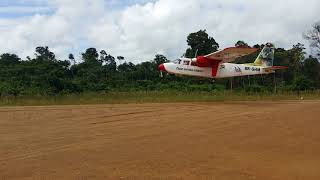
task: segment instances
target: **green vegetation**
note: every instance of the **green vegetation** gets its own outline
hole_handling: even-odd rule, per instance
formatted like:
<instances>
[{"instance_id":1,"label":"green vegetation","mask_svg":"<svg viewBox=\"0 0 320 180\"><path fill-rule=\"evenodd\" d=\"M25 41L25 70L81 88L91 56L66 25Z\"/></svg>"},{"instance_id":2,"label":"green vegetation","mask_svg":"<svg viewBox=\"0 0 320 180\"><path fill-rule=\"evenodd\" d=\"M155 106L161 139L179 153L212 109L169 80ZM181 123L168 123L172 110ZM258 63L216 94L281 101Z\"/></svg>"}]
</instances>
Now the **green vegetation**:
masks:
<instances>
[{"instance_id":1,"label":"green vegetation","mask_svg":"<svg viewBox=\"0 0 320 180\"><path fill-rule=\"evenodd\" d=\"M30 105L53 104L71 104L104 103L151 102L209 101L228 100L287 99L298 99L302 96L306 98L319 98L320 80L320 66L319 59L320 41L316 35L320 33L319 25L315 25L313 29L305 35L317 53L312 56L306 56L304 45L299 43L294 45L289 49L277 48L275 52L275 60L274 65L288 66L289 70L280 70L276 74L245 77L238 77L218 80L214 83L208 79L201 79L189 77L178 77L166 74L161 78L158 69L158 65L169 60L163 55L156 55L153 60L136 64L131 63L129 59L119 56L115 58L104 50L99 51L95 48L88 48L81 55L81 59L76 59L71 53L68 60L59 60L48 47L36 47L34 58L27 57L23 59L14 54L5 53L0 56L0 105ZM219 44L203 30L190 34L187 38L187 42L190 47L186 51L185 55L192 58L195 54L202 55L213 52L218 50ZM236 59L236 63L252 62L258 53ZM250 46L245 42L240 40L235 43L236 47ZM263 48L263 45L256 44L254 48Z\"/></svg>"},{"instance_id":2,"label":"green vegetation","mask_svg":"<svg viewBox=\"0 0 320 180\"><path fill-rule=\"evenodd\" d=\"M188 92L171 90L169 91L143 91L121 92L94 93L69 94L53 96L38 96L2 97L0 103L1 106L13 106L20 105L27 106L50 105L69 105L92 104L115 104L138 103L161 103L184 102L216 102L222 101L226 102L231 101L252 101L261 100L265 101L294 100L320 100L320 91L303 91L298 94L294 92L280 92L276 94L272 93L256 93L241 91L219 91L207 92L203 91L195 92Z\"/></svg>"}]
</instances>

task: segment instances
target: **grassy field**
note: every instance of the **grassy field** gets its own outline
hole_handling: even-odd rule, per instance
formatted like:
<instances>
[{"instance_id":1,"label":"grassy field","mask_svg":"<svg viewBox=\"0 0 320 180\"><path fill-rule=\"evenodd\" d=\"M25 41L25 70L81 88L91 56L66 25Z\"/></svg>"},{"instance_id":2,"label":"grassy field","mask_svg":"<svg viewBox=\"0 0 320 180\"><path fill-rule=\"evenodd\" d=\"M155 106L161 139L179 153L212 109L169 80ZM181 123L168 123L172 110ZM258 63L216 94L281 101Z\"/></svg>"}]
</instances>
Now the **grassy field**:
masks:
<instances>
[{"instance_id":1,"label":"grassy field","mask_svg":"<svg viewBox=\"0 0 320 180\"><path fill-rule=\"evenodd\" d=\"M135 92L120 92L98 93L89 93L75 94L51 96L32 96L10 97L1 97L0 102L0 106L17 106L50 105L66 105L89 104L114 104L137 103L146 103L179 102L201 102L224 101L245 101L268 100L272 101L275 100L311 100L320 99L320 91L302 92L299 93L295 92L264 93L249 93L236 91L200 92L189 92L167 91L137 91Z\"/></svg>"}]
</instances>

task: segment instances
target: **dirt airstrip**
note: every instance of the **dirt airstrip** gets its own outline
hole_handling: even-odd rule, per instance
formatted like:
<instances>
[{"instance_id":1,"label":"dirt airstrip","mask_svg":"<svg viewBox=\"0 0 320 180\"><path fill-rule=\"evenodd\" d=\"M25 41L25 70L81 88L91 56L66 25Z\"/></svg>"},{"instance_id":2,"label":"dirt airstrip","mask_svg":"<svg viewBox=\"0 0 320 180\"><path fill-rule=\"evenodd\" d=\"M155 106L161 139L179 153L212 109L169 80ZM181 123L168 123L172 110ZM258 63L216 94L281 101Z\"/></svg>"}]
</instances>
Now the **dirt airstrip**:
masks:
<instances>
[{"instance_id":1,"label":"dirt airstrip","mask_svg":"<svg viewBox=\"0 0 320 180\"><path fill-rule=\"evenodd\" d=\"M293 101L291 102L248 102L226 103L185 103L151 104L105 105L29 107L6 107L0 108L0 179L140 179L192 179L243 180L254 179L277 180L320 179L320 101Z\"/></svg>"}]
</instances>

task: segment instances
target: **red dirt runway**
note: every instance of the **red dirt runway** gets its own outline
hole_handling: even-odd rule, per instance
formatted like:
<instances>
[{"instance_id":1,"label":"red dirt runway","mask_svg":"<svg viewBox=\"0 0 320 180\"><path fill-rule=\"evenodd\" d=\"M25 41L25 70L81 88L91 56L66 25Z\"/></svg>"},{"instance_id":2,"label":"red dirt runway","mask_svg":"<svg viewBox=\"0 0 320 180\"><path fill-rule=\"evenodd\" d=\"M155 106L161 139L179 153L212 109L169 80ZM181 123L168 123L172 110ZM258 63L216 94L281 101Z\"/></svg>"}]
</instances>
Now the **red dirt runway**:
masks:
<instances>
[{"instance_id":1,"label":"red dirt runway","mask_svg":"<svg viewBox=\"0 0 320 180\"><path fill-rule=\"evenodd\" d=\"M140 179L194 179L243 180L253 179L266 180L290 180L301 179L316 180L320 179L320 101L296 102L249 102L227 103L193 103L105 105L71 106L26 107L16 107L0 108L0 179Z\"/></svg>"}]
</instances>

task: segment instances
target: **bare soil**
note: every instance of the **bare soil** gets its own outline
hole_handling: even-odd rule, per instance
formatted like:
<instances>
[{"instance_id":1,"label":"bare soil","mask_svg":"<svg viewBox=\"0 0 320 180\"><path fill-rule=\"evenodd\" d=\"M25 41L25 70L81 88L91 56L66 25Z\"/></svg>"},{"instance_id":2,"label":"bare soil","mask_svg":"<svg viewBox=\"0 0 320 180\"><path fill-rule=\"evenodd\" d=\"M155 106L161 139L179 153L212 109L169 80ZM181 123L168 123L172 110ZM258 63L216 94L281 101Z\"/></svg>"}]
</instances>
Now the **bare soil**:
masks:
<instances>
[{"instance_id":1,"label":"bare soil","mask_svg":"<svg viewBox=\"0 0 320 180\"><path fill-rule=\"evenodd\" d=\"M289 102L248 102L226 103L183 103L149 104L105 105L26 107L10 107L0 108L0 179L150 179L201 179L234 180L262 179L269 180L316 180L320 179L320 101L291 101Z\"/></svg>"}]
</instances>

